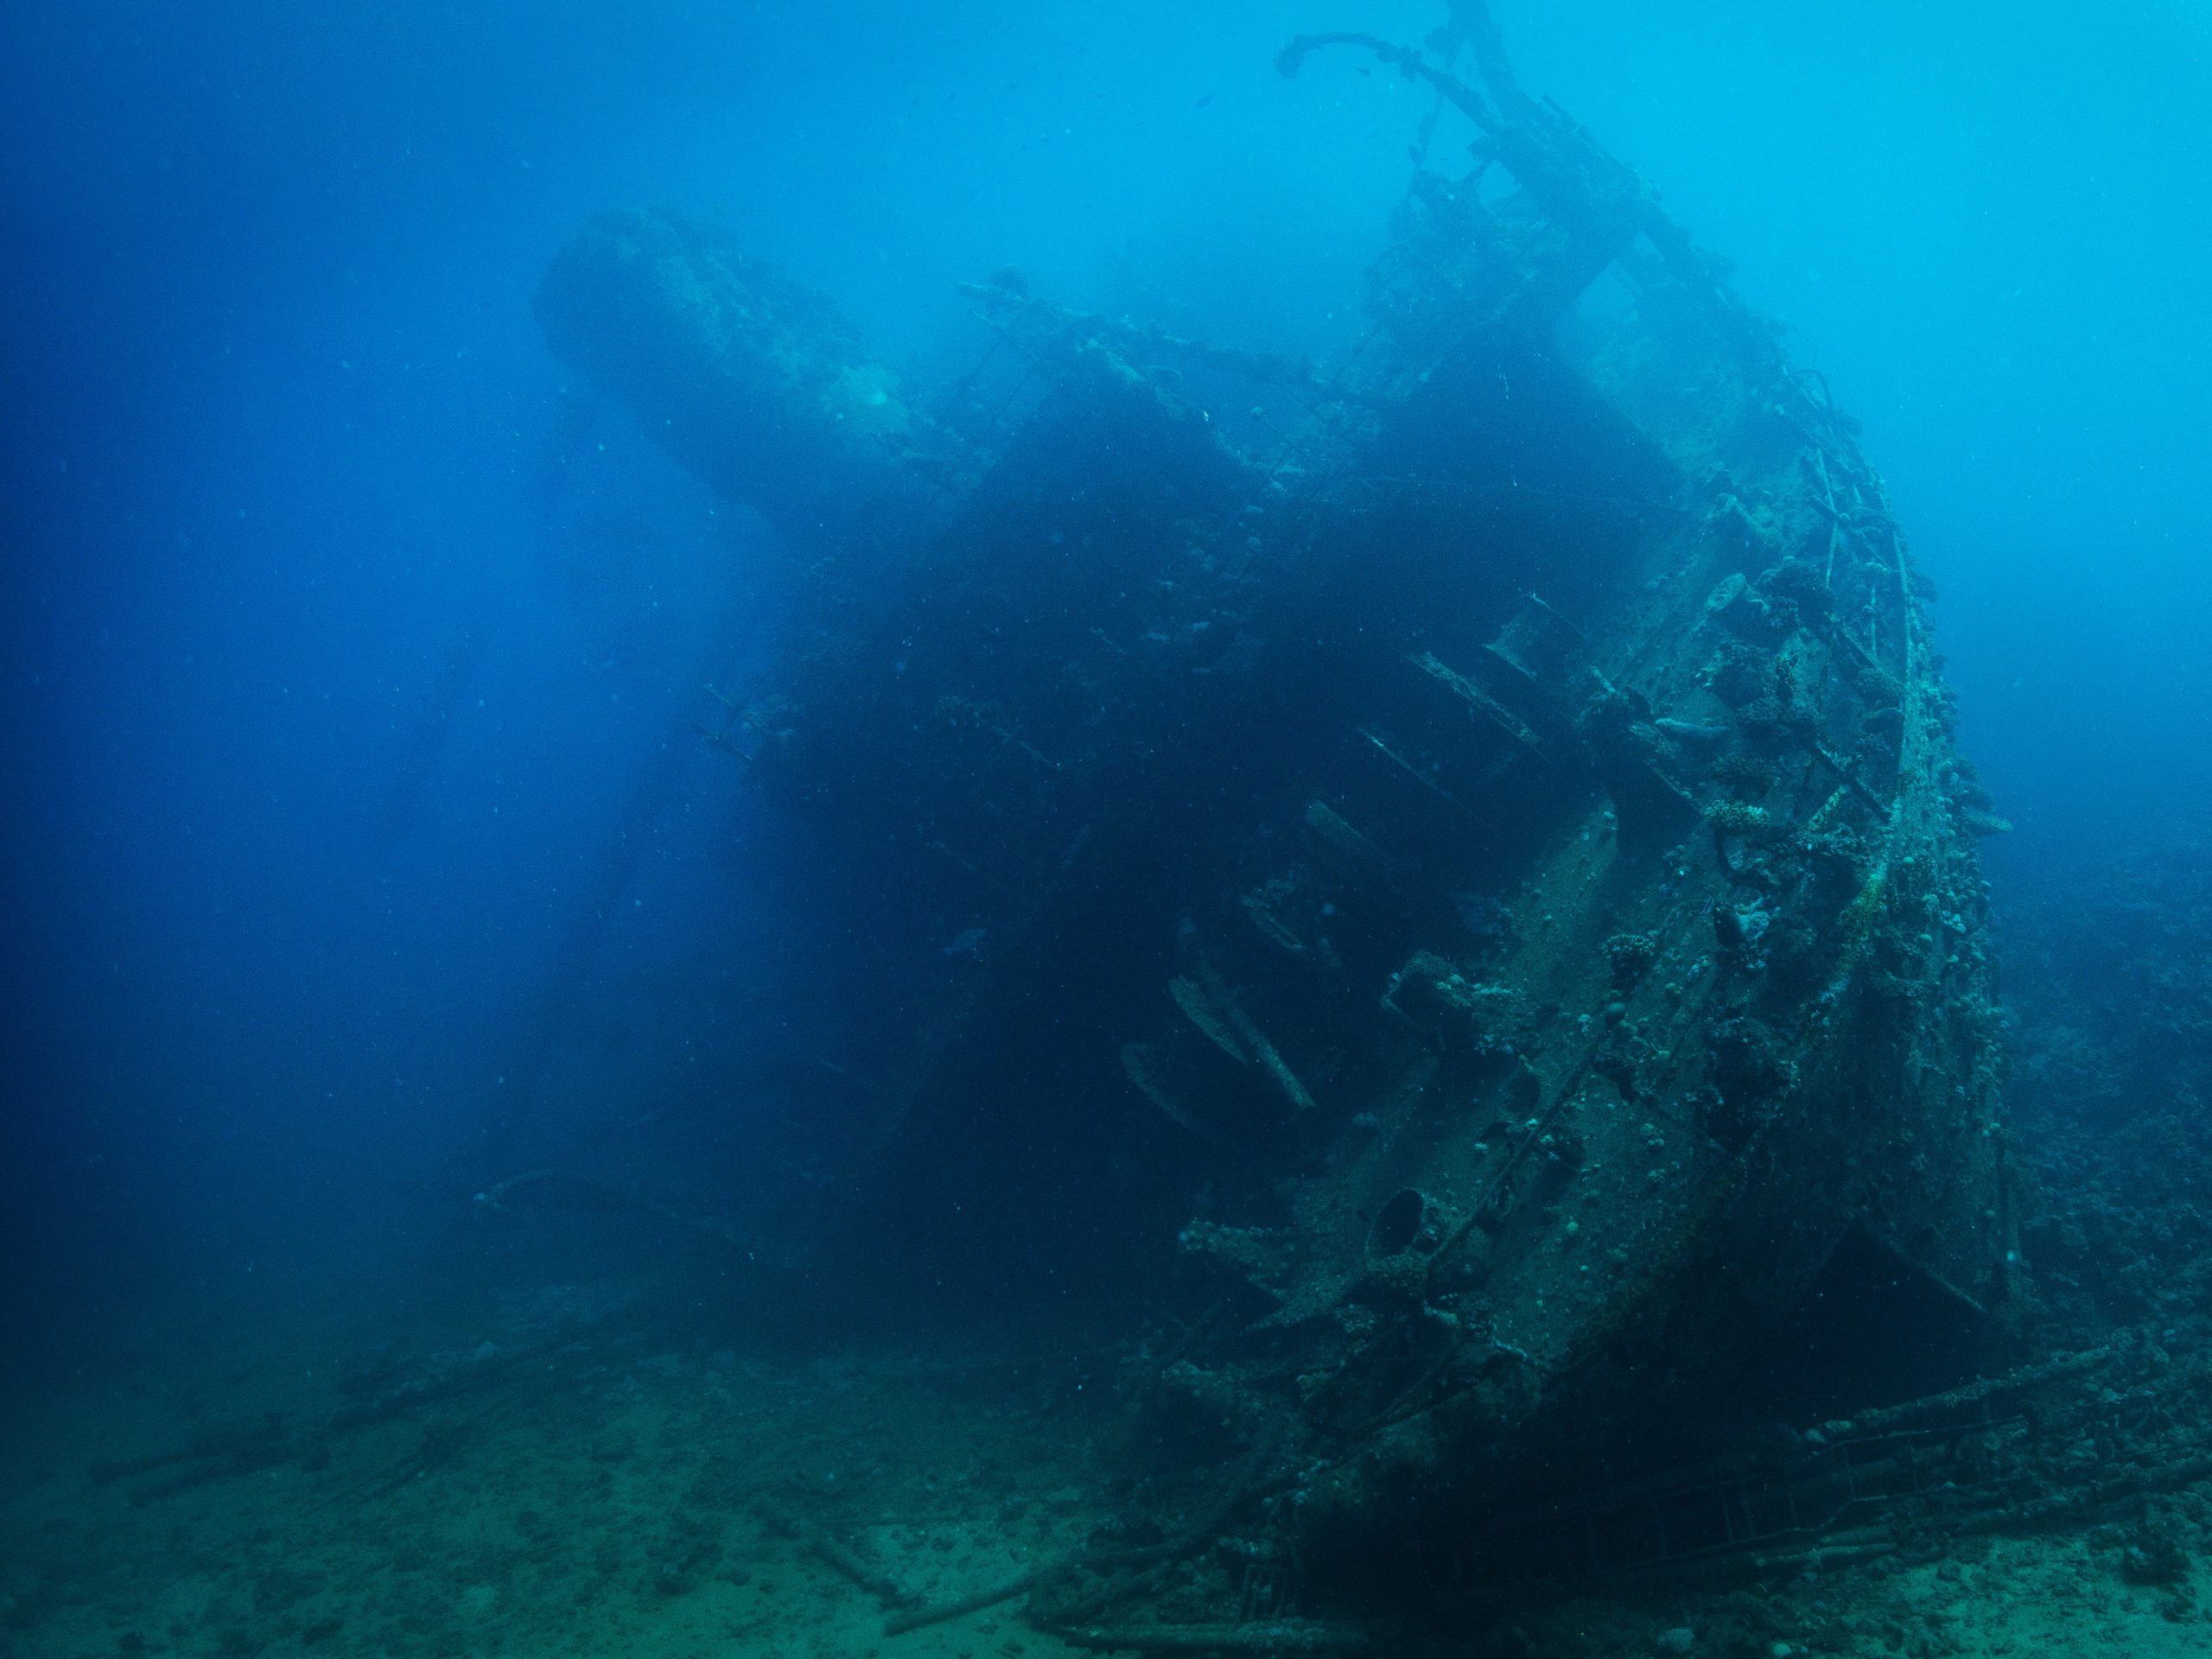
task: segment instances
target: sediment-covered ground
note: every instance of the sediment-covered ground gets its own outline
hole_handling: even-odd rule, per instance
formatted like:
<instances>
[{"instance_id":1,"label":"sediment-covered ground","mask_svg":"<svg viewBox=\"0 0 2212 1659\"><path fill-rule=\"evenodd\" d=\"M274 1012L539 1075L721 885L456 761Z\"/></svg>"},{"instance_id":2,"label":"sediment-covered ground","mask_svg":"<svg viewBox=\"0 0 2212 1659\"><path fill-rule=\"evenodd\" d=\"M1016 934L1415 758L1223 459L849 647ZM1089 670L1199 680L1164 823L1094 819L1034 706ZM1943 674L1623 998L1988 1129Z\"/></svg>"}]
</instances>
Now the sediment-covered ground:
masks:
<instances>
[{"instance_id":1,"label":"sediment-covered ground","mask_svg":"<svg viewBox=\"0 0 2212 1659\"><path fill-rule=\"evenodd\" d=\"M1103 1426L1071 1357L875 1349L798 1360L689 1343L604 1291L558 1287L529 1295L450 1347L346 1349L340 1327L186 1366L164 1365L49 1395L16 1414L0 1484L0 1653L36 1655L859 1655L885 1649L883 1601L839 1569L864 1564L918 1598L961 1596L1071 1548L1092 1524ZM914 1656L1059 1653L1005 1606L899 1639Z\"/></svg>"},{"instance_id":2,"label":"sediment-covered ground","mask_svg":"<svg viewBox=\"0 0 2212 1659\"><path fill-rule=\"evenodd\" d=\"M905 1634L886 1635L887 1614L1005 1584L1093 1539L1127 1497L1125 1418L1077 1351L1046 1339L993 1348L879 1342L808 1355L687 1339L667 1306L621 1287L569 1286L508 1294L473 1331L399 1344L327 1315L305 1330L52 1389L14 1413L0 1477L0 1652L24 1656L634 1655L688 1659L849 1655L877 1659L1046 1659L1077 1649L1025 1622L1020 1598ZM1599 1587L1535 1604L1480 1630L1377 1638L1371 1650L1584 1659L1675 1651L1719 1656L2178 1655L2212 1651L2212 1626L2193 1589L2212 1503L2189 1491L2154 1497L2133 1519L2018 1535L1921 1535L1889 1557L1752 1579ZM2101 1448L2120 1468L2131 1452L2125 1434Z\"/></svg>"}]
</instances>

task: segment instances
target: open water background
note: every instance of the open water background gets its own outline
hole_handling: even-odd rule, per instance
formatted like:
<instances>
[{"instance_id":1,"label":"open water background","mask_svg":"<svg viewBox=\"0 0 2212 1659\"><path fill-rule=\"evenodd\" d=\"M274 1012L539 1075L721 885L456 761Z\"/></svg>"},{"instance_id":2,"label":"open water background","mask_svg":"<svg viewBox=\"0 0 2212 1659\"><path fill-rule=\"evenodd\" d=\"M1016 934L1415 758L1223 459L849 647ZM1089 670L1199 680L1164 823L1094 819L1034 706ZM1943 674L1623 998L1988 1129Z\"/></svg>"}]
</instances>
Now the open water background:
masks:
<instances>
[{"instance_id":1,"label":"open water background","mask_svg":"<svg viewBox=\"0 0 2212 1659\"><path fill-rule=\"evenodd\" d=\"M1346 26L1412 40L1441 20L1420 3L715 4L667 0L274 4L272 0L102 0L0 10L0 480L6 982L0 988L0 1296L10 1363L40 1371L92 1365L145 1313L378 1273L463 1212L472 1184L645 1110L746 1116L749 971L792 918L747 859L743 803L728 765L690 734L703 683L737 681L774 627L778 550L764 527L711 498L556 365L534 331L528 296L550 256L595 208L664 204L721 226L828 293L924 382L968 366L983 345L952 286L1012 264L1045 296L1250 346L1325 354L1357 337L1359 276L1404 188L1427 98L1342 55L1283 81L1270 60L1293 32ZM2212 264L2212 9L2191 0L1778 7L1752 0L1498 0L1525 85L1555 97L1646 176L1855 414L1927 571L1972 753L2019 833L1992 851L1993 876L2017 894L2201 825L2212 802L2212 353L2201 274Z\"/></svg>"}]
</instances>

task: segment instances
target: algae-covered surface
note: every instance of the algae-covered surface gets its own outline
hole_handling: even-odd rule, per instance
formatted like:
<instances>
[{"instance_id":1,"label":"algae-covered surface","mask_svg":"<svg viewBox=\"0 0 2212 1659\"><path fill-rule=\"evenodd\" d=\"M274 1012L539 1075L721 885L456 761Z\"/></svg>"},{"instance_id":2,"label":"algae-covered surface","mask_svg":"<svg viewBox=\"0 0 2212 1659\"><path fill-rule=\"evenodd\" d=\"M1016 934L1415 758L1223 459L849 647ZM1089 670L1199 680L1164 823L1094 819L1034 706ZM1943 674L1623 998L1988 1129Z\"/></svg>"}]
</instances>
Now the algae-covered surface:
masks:
<instances>
[{"instance_id":1,"label":"algae-covered surface","mask_svg":"<svg viewBox=\"0 0 2212 1659\"><path fill-rule=\"evenodd\" d=\"M508 1293L468 1321L413 1322L402 1342L333 1312L137 1370L111 1367L17 1402L0 1457L0 1651L11 1655L634 1655L1042 1659L1077 1650L1026 1621L1020 1598L893 1636L886 1615L971 1595L1069 1555L1111 1524L1128 1426L1077 1344L1033 1332L1026 1340L797 1344L699 1339L666 1306L619 1287L569 1285ZM1394 1637L1377 1624L1369 1650L1580 1659L1655 1653L1758 1656L2184 1655L2212 1651L2187 1544L2212 1518L2212 1499L2191 1491L2158 1507L2158 1523L1952 1541L1868 1562L1808 1566L1773 1581L1612 1588Z\"/></svg>"},{"instance_id":2,"label":"algae-covered surface","mask_svg":"<svg viewBox=\"0 0 2212 1659\"><path fill-rule=\"evenodd\" d=\"M1632 1603L1580 1601L1514 1623L1487 1652L1600 1659L1605 1656L1679 1652L1773 1659L1818 1655L1936 1659L1940 1656L2162 1656L2212 1653L2212 1626L2184 1589L2128 1584L2117 1567L2117 1549L2087 1535L1998 1540L1959 1559L1891 1571L1853 1569L1705 1596L1673 1596Z\"/></svg>"},{"instance_id":3,"label":"algae-covered surface","mask_svg":"<svg viewBox=\"0 0 2212 1659\"><path fill-rule=\"evenodd\" d=\"M13 1655L779 1655L1049 1656L1066 1650L997 1607L885 1642L886 1605L824 1560L818 1539L918 1597L956 1599L1066 1550L1088 1527L1099 1425L1067 1358L886 1349L795 1359L658 1338L654 1326L572 1289L539 1294L490 1324L472 1346L433 1352L333 1352L343 1330L207 1358L195 1376L175 1367L60 1391L14 1414L0 1475L0 1650ZM409 1379L444 1379L442 1397L398 1404Z\"/></svg>"}]
</instances>

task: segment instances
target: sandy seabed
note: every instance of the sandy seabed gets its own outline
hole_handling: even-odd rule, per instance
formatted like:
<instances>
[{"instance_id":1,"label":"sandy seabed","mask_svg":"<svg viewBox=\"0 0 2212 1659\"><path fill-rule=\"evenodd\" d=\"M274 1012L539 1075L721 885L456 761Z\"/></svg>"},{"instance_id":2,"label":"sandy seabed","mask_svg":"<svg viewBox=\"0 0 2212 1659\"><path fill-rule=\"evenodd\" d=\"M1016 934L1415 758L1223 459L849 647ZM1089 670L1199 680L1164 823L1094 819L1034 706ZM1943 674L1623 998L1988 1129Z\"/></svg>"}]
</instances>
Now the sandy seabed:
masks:
<instances>
[{"instance_id":1,"label":"sandy seabed","mask_svg":"<svg viewBox=\"0 0 2212 1659\"><path fill-rule=\"evenodd\" d=\"M1114 1402L1069 1355L882 1342L825 1357L691 1340L665 1311L645 1316L616 1288L572 1286L512 1294L469 1331L372 1338L336 1316L40 1386L13 1403L0 1454L0 1655L183 1655L263 1659L621 1654L640 1659L1051 1659L1076 1650L1024 1622L1019 1599L909 1633L887 1637L885 1589L936 1602L999 1585L1074 1550L1107 1516L1123 1429ZM2089 1533L1982 1541L1956 1557L1904 1567L1880 1563L1777 1584L1567 1602L1531 1611L1484 1632L1433 1638L1419 1652L1591 1659L1681 1650L1734 1659L1789 1656L2212 1655L2212 1630L2188 1586L2132 1586L2107 1542Z\"/></svg>"}]
</instances>

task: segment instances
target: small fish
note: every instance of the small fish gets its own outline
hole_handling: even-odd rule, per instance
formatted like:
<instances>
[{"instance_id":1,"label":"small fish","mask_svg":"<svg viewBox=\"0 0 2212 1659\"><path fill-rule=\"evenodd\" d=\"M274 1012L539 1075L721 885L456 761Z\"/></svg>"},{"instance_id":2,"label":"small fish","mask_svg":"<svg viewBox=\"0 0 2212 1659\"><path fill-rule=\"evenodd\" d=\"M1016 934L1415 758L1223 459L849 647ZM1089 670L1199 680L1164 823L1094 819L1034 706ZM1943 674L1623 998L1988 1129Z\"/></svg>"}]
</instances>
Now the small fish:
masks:
<instances>
[{"instance_id":1,"label":"small fish","mask_svg":"<svg viewBox=\"0 0 2212 1659\"><path fill-rule=\"evenodd\" d=\"M986 929L979 925L965 930L943 948L943 954L947 957L979 955L982 943L988 936Z\"/></svg>"}]
</instances>

